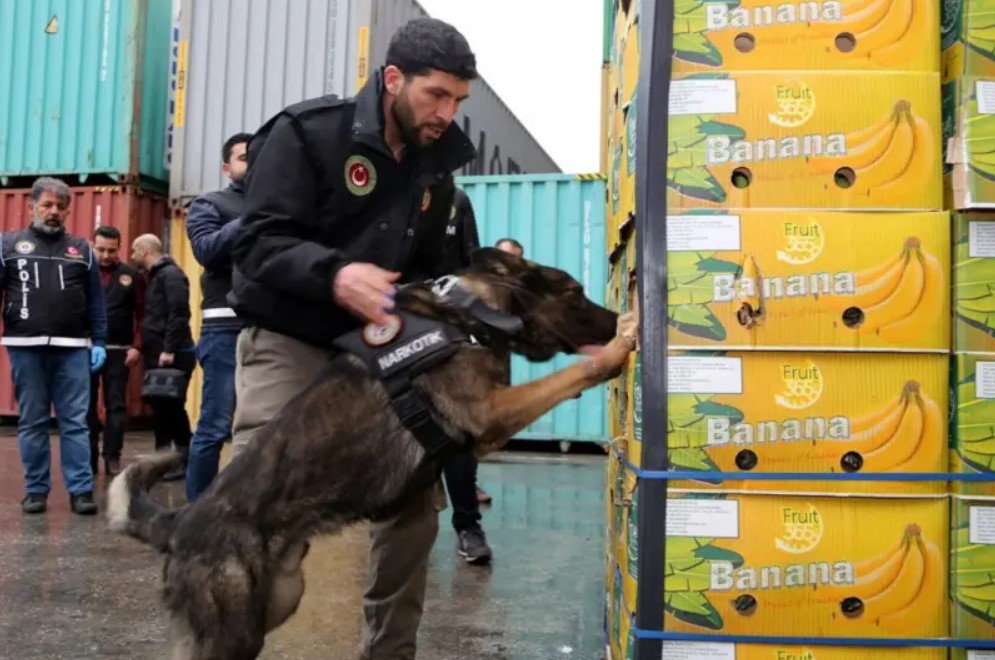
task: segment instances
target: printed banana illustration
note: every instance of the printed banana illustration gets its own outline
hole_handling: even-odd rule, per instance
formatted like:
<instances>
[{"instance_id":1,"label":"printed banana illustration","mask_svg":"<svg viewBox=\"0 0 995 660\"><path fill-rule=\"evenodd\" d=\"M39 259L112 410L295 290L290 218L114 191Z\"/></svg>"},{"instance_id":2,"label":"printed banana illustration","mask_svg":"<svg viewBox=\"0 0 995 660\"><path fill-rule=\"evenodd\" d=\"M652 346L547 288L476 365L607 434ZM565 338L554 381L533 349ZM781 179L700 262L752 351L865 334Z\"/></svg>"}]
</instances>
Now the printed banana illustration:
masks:
<instances>
[{"instance_id":1,"label":"printed banana illustration","mask_svg":"<svg viewBox=\"0 0 995 660\"><path fill-rule=\"evenodd\" d=\"M846 159L835 156L822 156L810 158L809 163L815 172L823 174L831 174L841 167L846 166L856 169L864 168L872 164L886 153L901 123L900 119L910 106L908 100L898 100L888 114L869 126L848 133L846 137L847 150Z\"/></svg>"},{"instance_id":2,"label":"printed banana illustration","mask_svg":"<svg viewBox=\"0 0 995 660\"><path fill-rule=\"evenodd\" d=\"M865 182L873 180L866 171L857 171L855 186L857 192L875 200L884 207L888 206L894 198L903 194L910 186L928 185L941 174L941 155L938 151L940 138L938 126L932 126L924 119L913 112L911 108L904 114L904 120L912 125L913 144L912 155L905 168L894 178L870 188ZM864 175L864 184L860 181Z\"/></svg>"},{"instance_id":3,"label":"printed banana illustration","mask_svg":"<svg viewBox=\"0 0 995 660\"><path fill-rule=\"evenodd\" d=\"M904 387L901 395L885 408L853 421L850 439L845 441L848 450L859 453L863 459L862 470L868 472L923 472L940 470L945 439L945 416L937 403L923 393L917 381L909 381Z\"/></svg>"},{"instance_id":4,"label":"printed banana illustration","mask_svg":"<svg viewBox=\"0 0 995 660\"><path fill-rule=\"evenodd\" d=\"M948 280L945 270L939 260L923 248L918 237L909 237L897 255L877 266L855 274L856 291L854 295L825 297L823 303L838 311L858 309L863 318L844 318L844 324L861 334L874 334L895 342L913 340L922 333L925 323L941 312Z\"/></svg>"},{"instance_id":5,"label":"printed banana illustration","mask_svg":"<svg viewBox=\"0 0 995 660\"><path fill-rule=\"evenodd\" d=\"M956 450L961 460L976 471L983 472L995 472L995 400L979 398L976 392L976 376L972 374L957 384L956 431L957 435Z\"/></svg>"},{"instance_id":6,"label":"printed banana illustration","mask_svg":"<svg viewBox=\"0 0 995 660\"><path fill-rule=\"evenodd\" d=\"M843 614L842 621L851 620L871 622L883 631L892 634L909 634L922 624L923 608L932 607L946 592L945 560L936 544L924 538L919 525L911 524L905 528L901 541L873 559L854 566L857 578L854 584L817 588L817 601L824 603L837 601Z\"/></svg>"},{"instance_id":7,"label":"printed banana illustration","mask_svg":"<svg viewBox=\"0 0 995 660\"><path fill-rule=\"evenodd\" d=\"M960 320L986 334L995 336L995 259L970 257L968 241L966 236L956 244L955 250L953 304L955 316Z\"/></svg>"}]
</instances>

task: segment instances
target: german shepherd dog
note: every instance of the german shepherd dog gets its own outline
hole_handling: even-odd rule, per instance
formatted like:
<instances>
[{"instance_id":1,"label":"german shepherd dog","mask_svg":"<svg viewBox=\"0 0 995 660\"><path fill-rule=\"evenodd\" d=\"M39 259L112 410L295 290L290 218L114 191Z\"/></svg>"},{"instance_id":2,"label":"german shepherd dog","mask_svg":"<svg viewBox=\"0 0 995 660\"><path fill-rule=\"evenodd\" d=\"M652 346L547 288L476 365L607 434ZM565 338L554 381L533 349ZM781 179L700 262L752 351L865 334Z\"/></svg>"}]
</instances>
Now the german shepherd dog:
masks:
<instances>
[{"instance_id":1,"label":"german shepherd dog","mask_svg":"<svg viewBox=\"0 0 995 660\"><path fill-rule=\"evenodd\" d=\"M357 521L384 519L401 511L405 503L434 485L442 466L428 454L391 408L382 381L371 376L364 363L351 355L334 361L308 390L285 406L231 462L197 501L170 511L150 499L149 490L179 459L173 454L143 460L127 467L110 485L107 511L111 529L138 539L165 554L162 596L170 615L173 660L250 660L261 652L266 634L294 615L305 589L301 563L313 536L333 533ZM462 342L449 358L431 367L411 382L429 400L447 436L473 438L471 450L480 456L503 446L512 436L558 404L618 374L635 345L637 323L632 315L619 316L587 299L580 284L563 271L545 267L492 248L477 250L470 266L455 278L459 286L475 295L487 308L522 320L519 331L489 346ZM447 322L458 328L471 328L467 310L443 303L429 284L417 283L399 288L395 300L396 309ZM536 381L513 387L503 385L509 350L533 361L549 360L559 353L585 353L588 357Z\"/></svg>"}]
</instances>

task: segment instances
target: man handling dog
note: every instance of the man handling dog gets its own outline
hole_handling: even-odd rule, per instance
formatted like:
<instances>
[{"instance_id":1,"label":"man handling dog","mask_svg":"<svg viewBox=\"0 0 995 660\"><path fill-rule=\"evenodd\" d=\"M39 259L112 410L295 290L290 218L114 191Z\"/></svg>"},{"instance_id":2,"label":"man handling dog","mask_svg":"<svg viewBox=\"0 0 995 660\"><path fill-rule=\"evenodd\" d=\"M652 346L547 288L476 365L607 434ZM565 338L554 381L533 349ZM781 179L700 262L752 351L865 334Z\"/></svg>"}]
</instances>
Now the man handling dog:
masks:
<instances>
[{"instance_id":1,"label":"man handling dog","mask_svg":"<svg viewBox=\"0 0 995 660\"><path fill-rule=\"evenodd\" d=\"M259 656L267 634L294 614L304 592L303 560L311 538L370 520L372 541L361 655L365 660L412 660L425 596L427 560L439 525L430 493L449 455L459 451L490 452L560 403L620 373L635 345L636 323L586 299L582 285L566 273L487 247L474 253L468 266L453 277L438 277L454 186L451 173L475 155L471 143L452 121L476 74L474 57L465 39L447 23L417 18L398 30L388 47L386 63L354 99L320 98L289 107L265 124L251 142L243 229L235 245L232 304L245 325L238 342L233 459L197 501L171 511L152 500L147 491L181 458L161 457L133 463L112 482L107 496L110 526L164 552L163 599L171 620L174 658L188 660L247 660ZM541 379L512 388L502 384L502 363L509 351L540 362L564 353L590 356ZM427 272L435 282L417 280Z\"/></svg>"}]
</instances>

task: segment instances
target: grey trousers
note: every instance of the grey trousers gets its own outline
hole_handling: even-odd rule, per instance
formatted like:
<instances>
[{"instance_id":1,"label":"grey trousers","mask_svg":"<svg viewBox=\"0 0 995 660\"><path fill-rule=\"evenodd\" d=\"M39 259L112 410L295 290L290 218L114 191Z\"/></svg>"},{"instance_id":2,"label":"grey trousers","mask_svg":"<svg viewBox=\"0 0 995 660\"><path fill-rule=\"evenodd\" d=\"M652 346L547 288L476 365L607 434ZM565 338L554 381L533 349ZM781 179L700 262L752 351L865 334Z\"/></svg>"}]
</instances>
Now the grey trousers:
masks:
<instances>
[{"instance_id":1,"label":"grey trousers","mask_svg":"<svg viewBox=\"0 0 995 660\"><path fill-rule=\"evenodd\" d=\"M428 558L438 532L438 519L431 491L416 500L396 519L370 524L371 543L367 585L363 605L364 621L361 656L362 660L413 660L416 654L416 637L422 614L427 580ZM238 402L233 425L233 452L237 453L252 441L257 431L285 405L304 390L327 364L330 353L284 335L257 328L249 328L240 333L237 346L236 393Z\"/></svg>"}]
</instances>

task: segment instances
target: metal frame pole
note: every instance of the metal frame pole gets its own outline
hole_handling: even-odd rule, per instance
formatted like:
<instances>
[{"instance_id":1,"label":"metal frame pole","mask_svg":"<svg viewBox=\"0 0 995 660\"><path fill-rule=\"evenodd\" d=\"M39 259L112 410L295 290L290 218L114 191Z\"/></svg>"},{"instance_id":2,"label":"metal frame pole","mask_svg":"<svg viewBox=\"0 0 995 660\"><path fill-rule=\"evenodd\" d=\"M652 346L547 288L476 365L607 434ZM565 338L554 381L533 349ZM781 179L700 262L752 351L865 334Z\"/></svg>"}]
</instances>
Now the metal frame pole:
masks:
<instances>
[{"instance_id":1,"label":"metal frame pole","mask_svg":"<svg viewBox=\"0 0 995 660\"><path fill-rule=\"evenodd\" d=\"M640 52L636 137L636 239L638 291L640 305L643 414L642 470L666 470L668 466L666 429L668 414L666 391L667 358L666 237L667 195L666 181L669 95L673 46L673 25L674 9L672 0L641 0L639 34ZM662 479L641 479L637 488L638 506L638 584L636 620L636 630L662 630L664 605L665 524L667 507L667 481ZM636 637L636 660L658 660L662 654L662 641Z\"/></svg>"}]
</instances>

